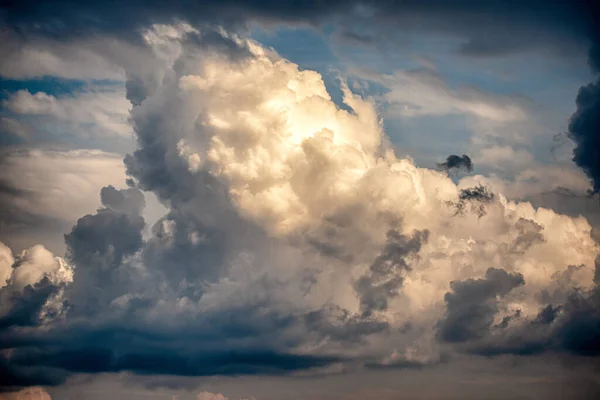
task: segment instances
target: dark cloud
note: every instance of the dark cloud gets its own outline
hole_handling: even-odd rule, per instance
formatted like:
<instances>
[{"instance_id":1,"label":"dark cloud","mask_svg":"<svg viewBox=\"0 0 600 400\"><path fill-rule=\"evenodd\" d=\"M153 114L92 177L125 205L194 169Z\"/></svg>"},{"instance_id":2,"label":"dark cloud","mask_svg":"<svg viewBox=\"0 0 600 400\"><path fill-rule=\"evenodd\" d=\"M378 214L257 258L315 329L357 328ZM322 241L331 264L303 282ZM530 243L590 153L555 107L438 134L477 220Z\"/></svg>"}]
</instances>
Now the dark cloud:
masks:
<instances>
[{"instance_id":1,"label":"dark cloud","mask_svg":"<svg viewBox=\"0 0 600 400\"><path fill-rule=\"evenodd\" d=\"M215 282L226 270L227 256L241 251L228 237L228 229L244 229L244 224L222 225L215 221L207 225L206 215L196 209L198 204L184 195L188 189L168 183L162 190L176 207L154 225L152 238L146 243L142 239L143 219L140 215L144 204L143 195L136 187L119 190L109 185L101 190L101 200L105 207L81 218L65 238L67 245L67 260L74 265L74 279L64 290L66 317L50 331L44 332L33 329L25 333L12 328L20 326L40 327L40 310L50 297L64 289L45 280L19 294L6 288L0 291L4 304L11 300L11 306L0 319L2 349L11 349L11 357L1 359L0 370L9 379L0 383L5 386L39 384L53 385L63 382L71 374L128 371L140 374L157 374L189 376L255 374L283 374L298 370L322 367L340 361L339 357L297 354L294 349L302 344L330 339L356 343L364 336L386 330L387 324L359 320L340 309L315 312L278 312L272 309L272 301L259 296L241 305L219 305L216 309L200 311L197 304L207 289L207 282ZM263 240L263 236L249 233L250 240ZM260 286L259 293L269 293L272 289ZM267 280L258 279L260 285L273 285ZM347 324L347 329L339 326L338 321Z\"/></svg>"},{"instance_id":2,"label":"dark cloud","mask_svg":"<svg viewBox=\"0 0 600 400\"><path fill-rule=\"evenodd\" d=\"M536 323L545 324L549 324L553 322L556 318L560 310L560 307L553 307L552 305L548 305L541 310L537 316L535 320Z\"/></svg>"},{"instance_id":3,"label":"dark cloud","mask_svg":"<svg viewBox=\"0 0 600 400\"><path fill-rule=\"evenodd\" d=\"M588 293L583 293L575 291L561 307L562 314L558 320L556 328L552 332L551 340L556 349L570 352L575 354L587 356L595 356L600 355L600 287L597 286Z\"/></svg>"},{"instance_id":4,"label":"dark cloud","mask_svg":"<svg viewBox=\"0 0 600 400\"><path fill-rule=\"evenodd\" d=\"M371 6L365 11L347 19L341 37L354 41L358 38L364 38L361 43L375 46L384 50L390 50L409 39L405 32L431 33L458 39L457 52L467 57L499 57L527 51L536 51L568 58L584 49L596 28L596 22L592 16L596 10L595 2L590 1L576 2L548 2L534 1L512 2L491 0L482 2L476 2L465 0L449 2L437 0L393 2L388 0L364 2Z\"/></svg>"},{"instance_id":5,"label":"dark cloud","mask_svg":"<svg viewBox=\"0 0 600 400\"><path fill-rule=\"evenodd\" d=\"M132 215L140 215L145 205L145 199L143 194L139 189L133 188L122 190L118 190L111 185L101 188L100 196L102 203L108 208L120 213Z\"/></svg>"},{"instance_id":6,"label":"dark cloud","mask_svg":"<svg viewBox=\"0 0 600 400\"><path fill-rule=\"evenodd\" d=\"M404 279L403 273L411 268L408 260L410 256L418 254L422 245L428 240L429 231L418 231L413 233L412 237L403 235L394 229L387 232L387 241L384 248L369 268L369 272L358 280L355 285L355 289L360 297L361 310L364 316L370 316L374 311L387 311L389 299L397 296Z\"/></svg>"},{"instance_id":7,"label":"dark cloud","mask_svg":"<svg viewBox=\"0 0 600 400\"><path fill-rule=\"evenodd\" d=\"M457 202L449 202L449 205L455 208L455 215L462 215L466 212L469 211L475 214L480 218L486 215L487 211L486 209L488 205L494 201L495 197L494 193L492 192L486 187L481 184L477 186L469 188L461 189Z\"/></svg>"},{"instance_id":8,"label":"dark cloud","mask_svg":"<svg viewBox=\"0 0 600 400\"><path fill-rule=\"evenodd\" d=\"M543 227L530 219L520 218L515 225L518 232L518 236L514 241L512 245L511 251L515 253L522 253L535 244L539 243L543 243L545 239L542 233Z\"/></svg>"},{"instance_id":9,"label":"dark cloud","mask_svg":"<svg viewBox=\"0 0 600 400\"><path fill-rule=\"evenodd\" d=\"M78 265L90 265L96 263L101 259L106 266L116 266L120 264L125 256L130 255L139 250L142 244L141 230L145 224L140 216L133 216L116 212L110 209L100 209L95 215L87 215L79 219L71 232L65 235L65 240L68 247L68 257Z\"/></svg>"},{"instance_id":10,"label":"dark cloud","mask_svg":"<svg viewBox=\"0 0 600 400\"><path fill-rule=\"evenodd\" d=\"M596 282L595 286L588 290L584 290L576 287L569 287L567 297L560 301L541 307L537 315L530 319L525 319L520 316L504 318L501 324L495 326L496 330L490 330L482 323L483 328L478 330L478 336L470 338L470 343L465 343L465 350L470 353L487 356L496 356L504 354L523 355L530 355L550 352L580 356L591 357L600 355L600 288ZM480 309L478 315L485 315L489 322L490 315L496 312L494 306L486 308L481 306L485 301L474 308ZM572 265L565 274L571 274L576 267ZM600 269L597 264L596 271ZM466 315L477 314L473 312Z\"/></svg>"},{"instance_id":11,"label":"dark cloud","mask_svg":"<svg viewBox=\"0 0 600 400\"><path fill-rule=\"evenodd\" d=\"M57 37L80 34L117 33L121 35L131 34L152 23L171 23L177 20L187 20L192 23L207 22L218 25L238 25L250 20L263 20L275 22L315 22L323 16L327 16L342 10L344 2L315 0L300 2L289 0L278 1L264 0L255 0L243 2L228 0L205 0L192 2L179 0L167 3L156 2L134 1L125 3L113 0L100 4L96 2L84 0L34 1L3 1L3 12L1 16L10 24L22 31L36 31Z\"/></svg>"},{"instance_id":12,"label":"dark cloud","mask_svg":"<svg viewBox=\"0 0 600 400\"><path fill-rule=\"evenodd\" d=\"M322 340L332 340L343 345L348 346L356 345L364 342L365 338L372 334L389 331L390 327L388 323L371 319L366 316L355 315L346 310L336 306L332 306L319 310L310 312L303 316L303 320L307 327L309 332L316 333L316 336Z\"/></svg>"},{"instance_id":13,"label":"dark cloud","mask_svg":"<svg viewBox=\"0 0 600 400\"><path fill-rule=\"evenodd\" d=\"M162 280L176 288L183 282L209 281L214 282L225 273L226 258L230 249L228 237L224 230L209 226L198 220L192 215L185 212L172 211L153 226L153 236L144 248L141 256L144 263L162 275ZM199 296L202 292L198 292L192 298Z\"/></svg>"},{"instance_id":14,"label":"dark cloud","mask_svg":"<svg viewBox=\"0 0 600 400\"><path fill-rule=\"evenodd\" d=\"M580 88L576 98L577 109L571 117L568 129L568 136L575 142L576 146L573 152L573 160L590 178L595 193L600 192L600 25L597 20L597 15L600 15L600 6L597 1L585 2L587 10L594 23L587 36L591 39L591 46L588 53L588 62L593 72L596 76L594 81Z\"/></svg>"},{"instance_id":15,"label":"dark cloud","mask_svg":"<svg viewBox=\"0 0 600 400\"><path fill-rule=\"evenodd\" d=\"M3 2L0 16L6 24L25 34L31 32L59 38L77 35L112 34L135 37L140 28L153 23L170 23L176 20L186 20L193 24L243 26L250 21L266 23L293 23L318 25L337 20L340 28L341 36L365 45L381 45L389 41L390 28L394 26L393 38L399 25L405 31L432 32L460 37L462 41L457 50L463 54L471 56L497 56L528 50L545 49L554 53L569 54L569 50L595 31L594 2L552 2L526 1L517 3L493 0L483 2L463 1L446 2L437 0L395 2L387 0L344 1L334 0L313 0L300 2L291 0L272 1L266 0L236 1L232 0L172 1L168 3L137 1L122 2L114 0L100 3L86 0L17 0Z\"/></svg>"},{"instance_id":16,"label":"dark cloud","mask_svg":"<svg viewBox=\"0 0 600 400\"><path fill-rule=\"evenodd\" d=\"M60 287L53 284L47 278L43 278L42 280L34 285L29 285L24 288L22 292L13 290L8 286L4 288L0 289L0 296L4 305L10 305L10 309L0 317L0 329L5 329L17 326L37 326L40 322L40 312L48 299L57 293Z\"/></svg>"},{"instance_id":17,"label":"dark cloud","mask_svg":"<svg viewBox=\"0 0 600 400\"><path fill-rule=\"evenodd\" d=\"M471 158L467 155L458 156L454 154L447 157L445 162L438 164L438 167L446 171L449 171L453 169L459 170L462 169L466 170L467 172L471 172L473 169L473 164Z\"/></svg>"},{"instance_id":18,"label":"dark cloud","mask_svg":"<svg viewBox=\"0 0 600 400\"><path fill-rule=\"evenodd\" d=\"M492 327L494 318L498 310L498 298L506 295L513 289L525 283L522 275L509 273L501 269L491 268L487 270L485 279L469 279L462 281L456 281L451 283L452 292L445 293L446 315L438 324L438 332L441 339L447 342L464 342L484 337Z\"/></svg>"},{"instance_id":19,"label":"dark cloud","mask_svg":"<svg viewBox=\"0 0 600 400\"><path fill-rule=\"evenodd\" d=\"M215 312L205 312L196 319L162 316L160 322L139 318L143 308L138 305L134 306L134 314L113 314L108 318L100 315L96 321L86 320L60 327L45 335L7 331L0 336L4 348L12 348L11 357L4 360L6 369L14 375L23 374L28 370L32 375L27 384L58 384L72 374L129 371L140 374L154 374L190 376L256 374L282 374L298 370L325 366L342 360L337 357L295 354L289 347L306 341L300 330L305 319L315 321L314 317L307 316L281 315L275 312L264 313L260 304L249 304L239 308L229 309L227 313ZM373 331L373 327L367 330L359 329L361 335Z\"/></svg>"},{"instance_id":20,"label":"dark cloud","mask_svg":"<svg viewBox=\"0 0 600 400\"><path fill-rule=\"evenodd\" d=\"M594 82L580 88L579 92L576 99L577 110L572 116L569 125L569 135L576 144L573 155L573 161L584 170L591 180L594 192L600 192L600 78ZM592 59L593 63L596 64L600 61ZM594 57L593 52L590 56Z\"/></svg>"},{"instance_id":21,"label":"dark cloud","mask_svg":"<svg viewBox=\"0 0 600 400\"><path fill-rule=\"evenodd\" d=\"M143 195L136 187L117 191L112 185L101 190L102 203L112 208L99 209L96 214L89 214L79 219L69 234L64 235L67 248L67 259L77 267L75 271L75 284L68 289L73 307L72 313L88 314L103 310L112 299L127 293L126 286L135 272L124 263L125 258L134 254L143 247L142 230L145 224L144 220L140 215L144 202Z\"/></svg>"}]
</instances>

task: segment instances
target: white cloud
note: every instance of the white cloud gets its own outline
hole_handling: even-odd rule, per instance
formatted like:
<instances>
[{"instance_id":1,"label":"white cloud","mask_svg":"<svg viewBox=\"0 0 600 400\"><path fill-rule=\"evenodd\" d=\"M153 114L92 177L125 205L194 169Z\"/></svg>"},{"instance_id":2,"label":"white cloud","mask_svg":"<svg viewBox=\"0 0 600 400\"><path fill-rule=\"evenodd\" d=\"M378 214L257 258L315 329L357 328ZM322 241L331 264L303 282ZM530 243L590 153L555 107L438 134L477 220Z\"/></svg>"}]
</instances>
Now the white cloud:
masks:
<instances>
[{"instance_id":1,"label":"white cloud","mask_svg":"<svg viewBox=\"0 0 600 400\"><path fill-rule=\"evenodd\" d=\"M108 38L79 40L63 41L40 38L36 40L27 40L8 29L3 29L1 36L0 51L4 56L0 64L0 76L10 79L22 79L39 78L45 76L51 76L70 79L113 79L122 80L124 76L123 70L115 60L125 53L135 53L134 47L123 42Z\"/></svg>"},{"instance_id":2,"label":"white cloud","mask_svg":"<svg viewBox=\"0 0 600 400\"><path fill-rule=\"evenodd\" d=\"M36 245L23 251L18 257L9 283L18 290L22 290L29 285L34 285L39 282L44 278L48 278L53 284L58 284L66 282L72 282L73 278L73 272L71 268L61 257L57 257L41 245Z\"/></svg>"},{"instance_id":3,"label":"white cloud","mask_svg":"<svg viewBox=\"0 0 600 400\"><path fill-rule=\"evenodd\" d=\"M367 347L388 359L401 360L433 360L437 351L434 336L435 325L444 308L444 296L451 281L482 277L489 266L523 274L527 285L502 304L500 309L520 308L525 316L534 317L541 305L536 292L553 284L553 274L562 272L571 264L586 264L573 278L576 286L591 287L597 246L590 236L590 226L584 219L561 216L550 210L533 208L529 203L513 203L500 196L487 207L487 216L457 215L448 202L455 201L461 188L440 172L416 167L411 160L397 158L388 145L373 104L344 89L344 101L354 112L341 111L331 100L319 73L299 70L297 66L249 42L252 58L235 64L220 56L206 53L193 70L160 88L155 95L133 110L132 117L145 136L158 135L188 166L198 185L203 185L203 171L208 171L226 186L238 212L278 239L301 249L304 262L287 261L287 273L281 265L258 265L248 257L239 268L282 276L300 271L314 252L321 256L309 263L320 271L318 278L304 297L291 292L276 294L297 307L320 308L332 303L352 313L360 313L360 300L353 285L385 247L387 231L393 228L408 236L415 230L429 230L430 237L409 269L391 273L404 282L398 296L389 297L389 307L376 316L398 327L408 322L424 328L425 335L381 342L374 339ZM436 88L440 81L400 74L395 78L409 86L394 91L391 100L414 104L408 115L462 112L501 123L527 119L521 107L508 101L498 101L476 92ZM253 290L251 282L239 281L231 277L211 286L199 304L226 304L231 293L243 300L245 290ZM528 219L541 227L545 240L532 243L522 255L511 254L512 244L519 238L519 220ZM540 169L521 172L522 180L541 179L555 180L562 175L557 169L547 176ZM302 351L318 352L334 349L335 343L305 346ZM315 242L333 249L337 257L329 257L312 247ZM159 131L146 123L159 115L164 128ZM259 248L247 250L258 257ZM359 354L366 349L353 349L352 354Z\"/></svg>"},{"instance_id":4,"label":"white cloud","mask_svg":"<svg viewBox=\"0 0 600 400\"><path fill-rule=\"evenodd\" d=\"M12 266L14 263L14 258L11 249L7 247L7 246L0 242L0 288L1 288L7 285L7 281L10 277L12 273Z\"/></svg>"},{"instance_id":5,"label":"white cloud","mask_svg":"<svg viewBox=\"0 0 600 400\"><path fill-rule=\"evenodd\" d=\"M452 88L434 71L430 69L419 69L417 70L399 70L392 74L379 76L375 74L362 71L355 71L359 76L382 83L389 91L380 98L391 106L386 114L404 117L414 117L432 115L463 114L481 118L499 123L504 123L527 120L528 116L527 112L520 103L519 99L510 96L494 95L483 92L473 87L462 87Z\"/></svg>"},{"instance_id":6,"label":"white cloud","mask_svg":"<svg viewBox=\"0 0 600 400\"><path fill-rule=\"evenodd\" d=\"M11 94L8 99L4 100L2 105L7 109L18 116L40 116L49 117L34 124L38 131L44 131L51 123L74 124L78 135L88 135L92 134L106 136L107 141L113 136L126 137L132 133L128 120L130 108L130 103L125 97L125 89L121 87L110 87L111 90L93 90L77 92L73 95L57 97L43 92L31 93L25 90L21 90Z\"/></svg>"},{"instance_id":7,"label":"white cloud","mask_svg":"<svg viewBox=\"0 0 600 400\"><path fill-rule=\"evenodd\" d=\"M11 203L20 210L26 213L74 222L81 216L94 211L99 204L98 195L99 191L102 187L110 184L123 185L126 178L121 156L96 150L79 150L63 151L41 150L4 152L2 167L4 180L13 188L24 193L15 199L6 199L6 203Z\"/></svg>"},{"instance_id":8,"label":"white cloud","mask_svg":"<svg viewBox=\"0 0 600 400\"><path fill-rule=\"evenodd\" d=\"M63 288L73 282L73 267L61 257L56 256L42 245L35 245L30 248L24 250L12 260L13 264L9 266L7 277L6 284L1 287L0 295L2 300L0 307L0 318L11 318L13 307L19 297L23 295L30 298L39 296L39 306L27 317L36 319L41 323L48 323L62 315L66 308ZM16 393L18 399L28 399L35 395L43 399L43 392L38 388L30 388L24 391ZM41 284L46 288L51 286L52 290L46 293L43 287L38 293L36 285ZM0 249L12 254L11 250L0 241ZM29 295L25 293L27 287L30 291Z\"/></svg>"},{"instance_id":9,"label":"white cloud","mask_svg":"<svg viewBox=\"0 0 600 400\"><path fill-rule=\"evenodd\" d=\"M461 180L460 186L463 187L473 186L479 184L489 185L494 191L499 192L511 199L522 199L529 196L533 196L555 190L561 188L565 188L580 193L585 193L590 187L590 182L586 175L578 168L572 165L546 165L534 163L527 165L519 165L519 160L515 159L511 169L514 171L512 176L507 177L508 174L475 175L466 177ZM510 160L506 160L508 165Z\"/></svg>"}]
</instances>

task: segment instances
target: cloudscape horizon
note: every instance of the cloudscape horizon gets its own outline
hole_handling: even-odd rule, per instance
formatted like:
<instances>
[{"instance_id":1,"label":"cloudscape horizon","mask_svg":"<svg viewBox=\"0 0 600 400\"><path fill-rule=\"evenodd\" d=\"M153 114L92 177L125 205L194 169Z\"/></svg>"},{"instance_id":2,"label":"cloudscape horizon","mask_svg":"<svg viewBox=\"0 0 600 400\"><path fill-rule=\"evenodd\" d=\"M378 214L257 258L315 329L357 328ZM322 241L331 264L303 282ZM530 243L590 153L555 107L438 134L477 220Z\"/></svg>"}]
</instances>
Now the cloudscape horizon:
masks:
<instances>
[{"instance_id":1,"label":"cloudscape horizon","mask_svg":"<svg viewBox=\"0 0 600 400\"><path fill-rule=\"evenodd\" d=\"M148 1L26 0L2 2L0 83L0 399L178 399L214 400L343 399L593 399L600 394L600 39L595 2L415 1Z\"/></svg>"}]
</instances>

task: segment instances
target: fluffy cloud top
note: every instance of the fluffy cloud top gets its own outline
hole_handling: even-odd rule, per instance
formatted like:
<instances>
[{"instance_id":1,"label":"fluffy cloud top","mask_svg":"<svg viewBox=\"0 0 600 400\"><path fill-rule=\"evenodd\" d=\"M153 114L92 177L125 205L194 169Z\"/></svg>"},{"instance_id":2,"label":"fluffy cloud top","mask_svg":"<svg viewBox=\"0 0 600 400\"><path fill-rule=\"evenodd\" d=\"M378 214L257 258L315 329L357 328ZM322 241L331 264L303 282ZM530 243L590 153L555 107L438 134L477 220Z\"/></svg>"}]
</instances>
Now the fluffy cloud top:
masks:
<instances>
[{"instance_id":1,"label":"fluffy cloud top","mask_svg":"<svg viewBox=\"0 0 600 400\"><path fill-rule=\"evenodd\" d=\"M412 160L397 157L388 142L372 100L360 98L343 85L345 109L335 106L318 72L303 69L256 43L225 31L203 32L183 25L157 26L144 36L155 57L156 74L146 80L138 76L128 89L136 93L131 119L140 147L124 159L132 188L118 190L108 185L101 192L102 208L79 219L66 238L67 261L57 264L40 248L30 249L17 260L8 284L0 293L15 299L6 314L28 316L7 318L1 339L11 354L2 356L2 370L22 382L57 383L72 373L123 371L187 375L263 373L276 374L332 366L395 367L433 364L456 352L483 354L562 352L597 354L586 328L598 326L596 264L598 249L587 220L507 200L501 193L491 194L456 184L444 172L416 167ZM144 241L143 190L154 192L170 211L152 227L152 236ZM39 303L56 305L40 319ZM518 109L501 109L511 118L519 118ZM73 264L73 275L56 273Z\"/></svg>"}]
</instances>

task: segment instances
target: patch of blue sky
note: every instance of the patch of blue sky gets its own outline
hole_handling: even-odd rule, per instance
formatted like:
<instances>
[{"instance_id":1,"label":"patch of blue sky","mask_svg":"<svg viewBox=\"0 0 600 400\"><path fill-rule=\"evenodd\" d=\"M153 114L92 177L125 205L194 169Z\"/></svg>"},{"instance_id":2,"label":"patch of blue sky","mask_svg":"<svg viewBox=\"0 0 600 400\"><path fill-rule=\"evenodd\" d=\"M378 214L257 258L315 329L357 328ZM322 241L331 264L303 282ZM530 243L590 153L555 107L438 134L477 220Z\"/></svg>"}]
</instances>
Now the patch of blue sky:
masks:
<instances>
[{"instance_id":1,"label":"patch of blue sky","mask_svg":"<svg viewBox=\"0 0 600 400\"><path fill-rule=\"evenodd\" d=\"M472 133L467 127L466 117L462 115L453 115L433 116L429 115L420 117L384 119L383 122L385 131L395 145L398 155L409 155L414 159L416 164L422 167L435 168L436 164L444 160L447 155L465 153L469 145Z\"/></svg>"},{"instance_id":2,"label":"patch of blue sky","mask_svg":"<svg viewBox=\"0 0 600 400\"><path fill-rule=\"evenodd\" d=\"M427 68L434 69L450 88L465 86L475 87L484 92L499 95L521 95L548 107L574 110L574 94L582 84L591 80L592 75L585 62L586 54L575 54L563 57L539 52L524 52L492 57L472 57L459 54L457 50L462 42L460 38L432 34L415 36L405 32L377 43L358 44L354 41L343 40L338 38L332 48L337 57L345 64L351 67L365 69L378 74L391 74L396 71L417 68Z\"/></svg>"},{"instance_id":3,"label":"patch of blue sky","mask_svg":"<svg viewBox=\"0 0 600 400\"><path fill-rule=\"evenodd\" d=\"M537 101L553 106L564 107L573 103L573 94L582 84L591 80L592 74L586 66L584 60L577 63L533 53L490 58L478 58L462 56L457 54L448 56L443 59L437 58L435 63L440 74L452 85L466 85L475 86L490 93L503 95L518 93Z\"/></svg>"},{"instance_id":4,"label":"patch of blue sky","mask_svg":"<svg viewBox=\"0 0 600 400\"><path fill-rule=\"evenodd\" d=\"M45 77L23 80L17 80L0 78L0 97L5 98L12 93L22 90L26 90L33 94L41 92L58 97L72 95L93 86L97 90L109 89L117 87L122 87L125 82L114 80L86 80L68 79L52 76L43 76Z\"/></svg>"}]
</instances>

